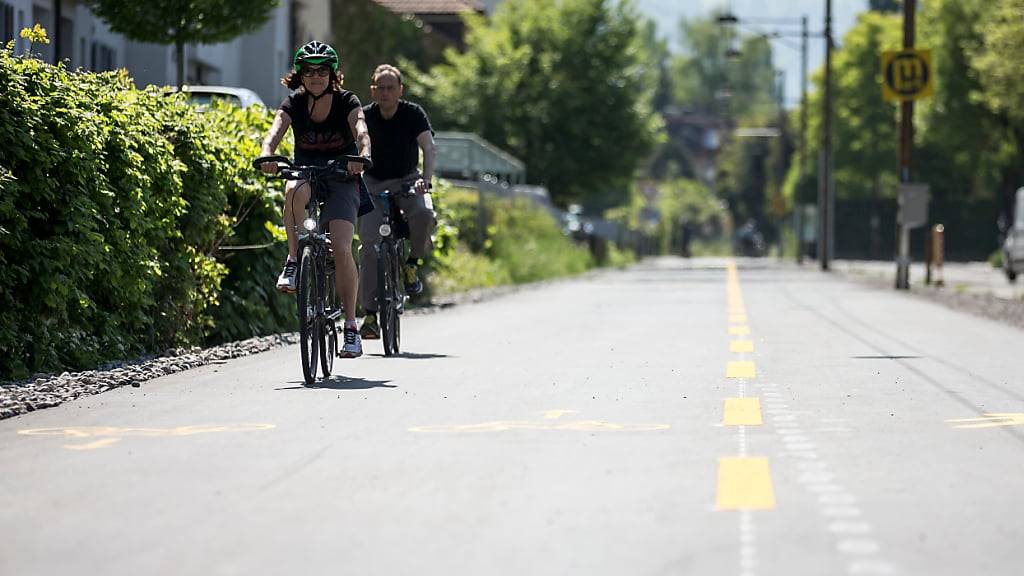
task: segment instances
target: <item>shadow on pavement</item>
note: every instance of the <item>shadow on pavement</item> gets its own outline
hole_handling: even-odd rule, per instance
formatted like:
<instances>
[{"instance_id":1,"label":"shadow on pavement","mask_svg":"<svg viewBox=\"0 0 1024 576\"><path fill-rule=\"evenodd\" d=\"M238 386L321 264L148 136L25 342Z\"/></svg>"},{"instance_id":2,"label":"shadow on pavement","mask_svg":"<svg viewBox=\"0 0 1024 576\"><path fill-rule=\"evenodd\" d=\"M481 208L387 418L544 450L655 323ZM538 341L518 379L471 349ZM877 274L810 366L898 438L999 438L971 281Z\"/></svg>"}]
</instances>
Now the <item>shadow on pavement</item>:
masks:
<instances>
[{"instance_id":1,"label":"shadow on pavement","mask_svg":"<svg viewBox=\"0 0 1024 576\"><path fill-rule=\"evenodd\" d=\"M416 360L421 359L451 358L451 356L444 354L421 353L403 352L396 356L388 357L381 353L370 354L367 356L371 356L379 358L404 359Z\"/></svg>"},{"instance_id":2,"label":"shadow on pavement","mask_svg":"<svg viewBox=\"0 0 1024 576\"><path fill-rule=\"evenodd\" d=\"M870 360L874 359L883 360L916 359L923 358L920 356L906 355L866 355L862 356L852 356L851 359L859 359Z\"/></svg>"},{"instance_id":3,"label":"shadow on pavement","mask_svg":"<svg viewBox=\"0 0 1024 576\"><path fill-rule=\"evenodd\" d=\"M333 390L365 390L375 388L397 388L397 386L388 384L389 380L372 380L361 378L351 377L340 375L334 375L326 380L321 379L316 381L313 385L305 385L303 381L294 381L289 383L299 385L289 387L277 388L274 390L328 389Z\"/></svg>"}]
</instances>

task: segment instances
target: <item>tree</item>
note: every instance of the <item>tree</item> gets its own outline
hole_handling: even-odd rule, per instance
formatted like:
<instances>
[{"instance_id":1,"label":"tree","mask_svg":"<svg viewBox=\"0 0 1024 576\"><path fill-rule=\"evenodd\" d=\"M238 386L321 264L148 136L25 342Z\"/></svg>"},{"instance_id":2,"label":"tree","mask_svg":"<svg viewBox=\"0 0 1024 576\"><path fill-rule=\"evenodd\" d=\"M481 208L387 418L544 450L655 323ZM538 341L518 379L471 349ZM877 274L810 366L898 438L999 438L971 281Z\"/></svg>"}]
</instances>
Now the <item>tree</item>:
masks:
<instances>
[{"instance_id":1,"label":"tree","mask_svg":"<svg viewBox=\"0 0 1024 576\"><path fill-rule=\"evenodd\" d=\"M437 127L473 131L524 160L530 181L546 185L558 205L581 200L594 211L625 201L633 174L652 148L660 132L660 119L652 110L657 67L645 45L641 18L629 3L610 0L510 0L501 4L490 22L480 17L467 17L466 52L447 51L444 62L410 82L413 95L427 101Z\"/></svg>"},{"instance_id":2,"label":"tree","mask_svg":"<svg viewBox=\"0 0 1024 576\"><path fill-rule=\"evenodd\" d=\"M240 35L257 29L269 20L271 12L278 4L278 0L249 0L242 2L227 0L150 0L143 2L126 2L122 0L85 0L88 7L98 16L107 22L113 31L117 32L134 41L175 45L177 66L176 80L179 87L184 83L184 47L185 43L210 44L228 41Z\"/></svg>"},{"instance_id":3,"label":"tree","mask_svg":"<svg viewBox=\"0 0 1024 576\"><path fill-rule=\"evenodd\" d=\"M1024 72L1019 64L1024 56L1024 17L1024 0L998 0L986 3L986 16L982 23L983 43L974 52L971 61L976 69L981 89L973 95L996 114L1002 138L1001 156L1004 162L1000 172L1004 221L1008 221L1014 203L1014 191L1024 183L1024 88Z\"/></svg>"}]
</instances>

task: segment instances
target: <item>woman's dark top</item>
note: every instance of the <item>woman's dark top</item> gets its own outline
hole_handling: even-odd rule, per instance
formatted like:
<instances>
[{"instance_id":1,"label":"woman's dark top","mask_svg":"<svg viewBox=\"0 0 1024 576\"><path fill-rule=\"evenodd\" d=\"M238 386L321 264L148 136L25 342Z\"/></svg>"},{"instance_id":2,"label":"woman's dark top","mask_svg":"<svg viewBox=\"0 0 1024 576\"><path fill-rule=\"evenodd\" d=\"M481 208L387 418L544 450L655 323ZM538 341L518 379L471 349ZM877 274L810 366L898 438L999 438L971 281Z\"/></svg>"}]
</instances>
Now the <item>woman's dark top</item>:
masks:
<instances>
[{"instance_id":1,"label":"woman's dark top","mask_svg":"<svg viewBox=\"0 0 1024 576\"><path fill-rule=\"evenodd\" d=\"M301 90L283 100L279 108L290 116L295 143L295 162L300 165L320 165L333 158L343 155L358 155L348 118L351 111L361 106L359 99L354 93L344 90L333 94L331 108L323 122L314 122L310 116L310 96Z\"/></svg>"}]
</instances>

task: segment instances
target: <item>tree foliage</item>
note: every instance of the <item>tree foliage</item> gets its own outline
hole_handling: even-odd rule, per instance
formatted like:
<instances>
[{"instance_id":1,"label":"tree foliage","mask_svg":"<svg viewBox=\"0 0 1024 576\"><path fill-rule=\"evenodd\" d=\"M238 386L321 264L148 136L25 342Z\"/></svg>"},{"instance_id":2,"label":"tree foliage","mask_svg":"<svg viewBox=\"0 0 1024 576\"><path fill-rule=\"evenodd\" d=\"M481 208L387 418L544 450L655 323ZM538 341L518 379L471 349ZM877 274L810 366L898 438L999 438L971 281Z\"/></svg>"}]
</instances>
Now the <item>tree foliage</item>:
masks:
<instances>
[{"instance_id":1,"label":"tree foliage","mask_svg":"<svg viewBox=\"0 0 1024 576\"><path fill-rule=\"evenodd\" d=\"M210 44L229 41L240 35L254 30L265 24L280 0L247 0L243 2L228 0L148 0L144 2L126 2L122 0L86 0L86 5L98 16L108 23L112 30L134 41L176 45L178 64L177 82L179 86L184 82L183 73L184 67L183 48L185 44Z\"/></svg>"},{"instance_id":2,"label":"tree foliage","mask_svg":"<svg viewBox=\"0 0 1024 576\"><path fill-rule=\"evenodd\" d=\"M490 21L477 17L469 17L465 53L447 51L444 62L412 82L413 95L427 101L437 128L471 130L526 161L530 181L546 185L558 204L580 201L599 208L623 201L636 168L645 158L659 135L659 120L650 106L656 83L656 70L644 41L642 21L629 3L606 0L511 0L500 5Z\"/></svg>"}]
</instances>

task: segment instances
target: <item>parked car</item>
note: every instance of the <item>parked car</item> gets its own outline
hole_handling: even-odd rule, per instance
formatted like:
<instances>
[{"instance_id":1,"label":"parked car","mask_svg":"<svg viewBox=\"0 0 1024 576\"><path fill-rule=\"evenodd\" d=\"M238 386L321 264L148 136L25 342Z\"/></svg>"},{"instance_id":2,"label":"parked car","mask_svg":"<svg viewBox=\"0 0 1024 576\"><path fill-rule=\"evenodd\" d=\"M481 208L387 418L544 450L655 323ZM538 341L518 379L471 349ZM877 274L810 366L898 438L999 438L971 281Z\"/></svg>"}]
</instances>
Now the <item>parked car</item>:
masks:
<instances>
[{"instance_id":1,"label":"parked car","mask_svg":"<svg viewBox=\"0 0 1024 576\"><path fill-rule=\"evenodd\" d=\"M1010 282L1014 282L1018 274L1024 270L1024 186L1016 191L1015 216L1012 226L1007 229L1003 249L1003 264L1006 275Z\"/></svg>"},{"instance_id":2,"label":"parked car","mask_svg":"<svg viewBox=\"0 0 1024 576\"><path fill-rule=\"evenodd\" d=\"M245 88L208 85L184 85L181 90L189 95L190 100L200 105L209 105L214 99L222 99L243 108L255 105L266 106L260 97L253 91Z\"/></svg>"}]
</instances>

